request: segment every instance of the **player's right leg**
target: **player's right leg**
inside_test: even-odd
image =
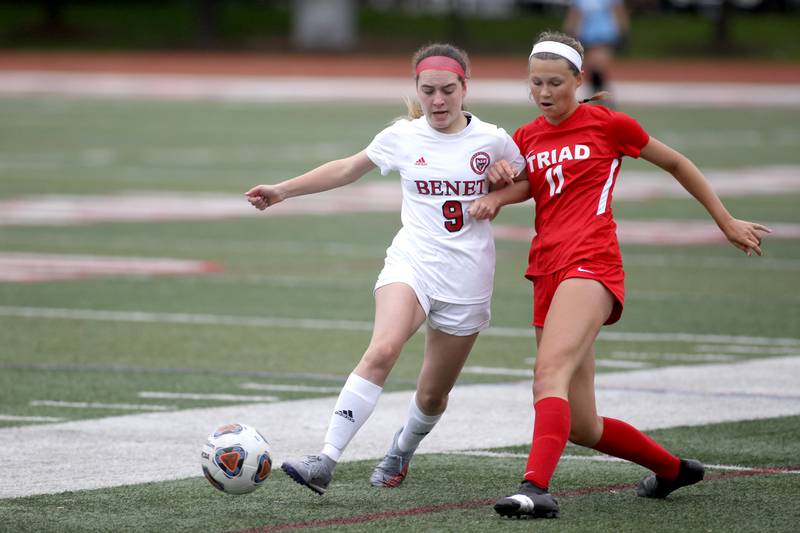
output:
[[[434,427],[441,417],[447,405],[448,396],[458,377],[479,333],[465,330],[466,335],[454,335],[429,327],[427,331],[425,354],[416,392],[410,403],[405,423],[395,435],[388,451],[384,457],[376,466],[370,478],[370,483],[377,487],[395,488],[401,484],[406,476],[411,459],[421,441]]]
[[[568,439],[571,429],[569,390],[573,376],[578,372],[588,354],[600,329],[613,309],[614,297],[601,283],[589,279],[569,278],[558,284],[541,330],[537,329],[538,346],[534,374],[534,407],[535,415],[533,440],[522,483],[516,493],[497,501],[494,510],[503,516],[524,517],[554,517],[558,515],[557,503],[548,492],[549,483]]]
[[[316,455],[308,455],[298,459],[287,459],[280,468],[294,480],[319,494],[324,494],[331,480],[338,461],[349,442],[372,413],[382,391],[382,386],[395,363],[405,342],[413,335],[425,319],[425,312],[419,303],[415,292],[409,285],[402,283],[393,283],[380,287],[375,292],[376,308],[372,339],[362,358],[349,377],[338,398],[331,416],[322,451]]]

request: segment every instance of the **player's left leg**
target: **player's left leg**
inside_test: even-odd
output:
[[[636,463],[655,472],[642,480],[637,489],[638,496],[657,498],[663,498],[676,489],[700,481],[704,473],[704,468],[699,462],[691,459],[682,460],[670,453],[654,440],[634,427],[620,420],[598,416],[596,410],[594,383],[594,373],[595,363],[593,349],[587,356],[576,372],[571,383],[569,392],[571,420],[570,442]]]
[[[416,392],[410,403],[407,418],[403,426],[395,435],[389,450],[385,456],[375,468],[369,482],[374,486],[395,488],[400,485],[406,476],[410,461],[420,442],[434,427],[441,417],[447,405],[448,396],[458,377],[477,337],[477,333],[465,336],[452,335],[429,327],[427,328],[425,354]]]

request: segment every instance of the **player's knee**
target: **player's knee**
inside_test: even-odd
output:
[[[402,348],[402,344],[389,341],[378,341],[370,344],[363,356],[360,365],[365,368],[375,372],[388,374],[398,357]]]
[[[540,362],[538,358],[534,370],[533,393],[535,399],[549,396],[566,394],[569,383],[569,377],[566,368],[561,364]]]
[[[417,406],[425,415],[433,416],[442,413],[446,408],[448,399],[448,395],[436,391],[426,390],[423,388],[418,388],[416,392],[416,400]]]

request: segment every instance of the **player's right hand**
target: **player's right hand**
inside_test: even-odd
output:
[[[499,212],[501,207],[499,203],[495,200],[494,195],[490,194],[473,200],[467,210],[469,215],[478,220],[485,220],[483,219],[493,220]]]
[[[490,167],[488,176],[490,183],[497,185],[498,184],[510,185],[514,183],[514,180],[517,175],[517,173],[509,162],[505,160],[499,160]]]
[[[248,201],[255,207],[260,210],[264,210],[268,207],[280,202],[284,199],[275,185],[257,185],[245,193]]]

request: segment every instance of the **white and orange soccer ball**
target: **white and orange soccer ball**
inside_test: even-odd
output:
[[[260,487],[270,474],[272,466],[269,443],[256,429],[240,423],[222,425],[210,434],[201,451],[201,464],[204,475],[211,485],[221,491],[231,494],[245,494],[253,491]]]

